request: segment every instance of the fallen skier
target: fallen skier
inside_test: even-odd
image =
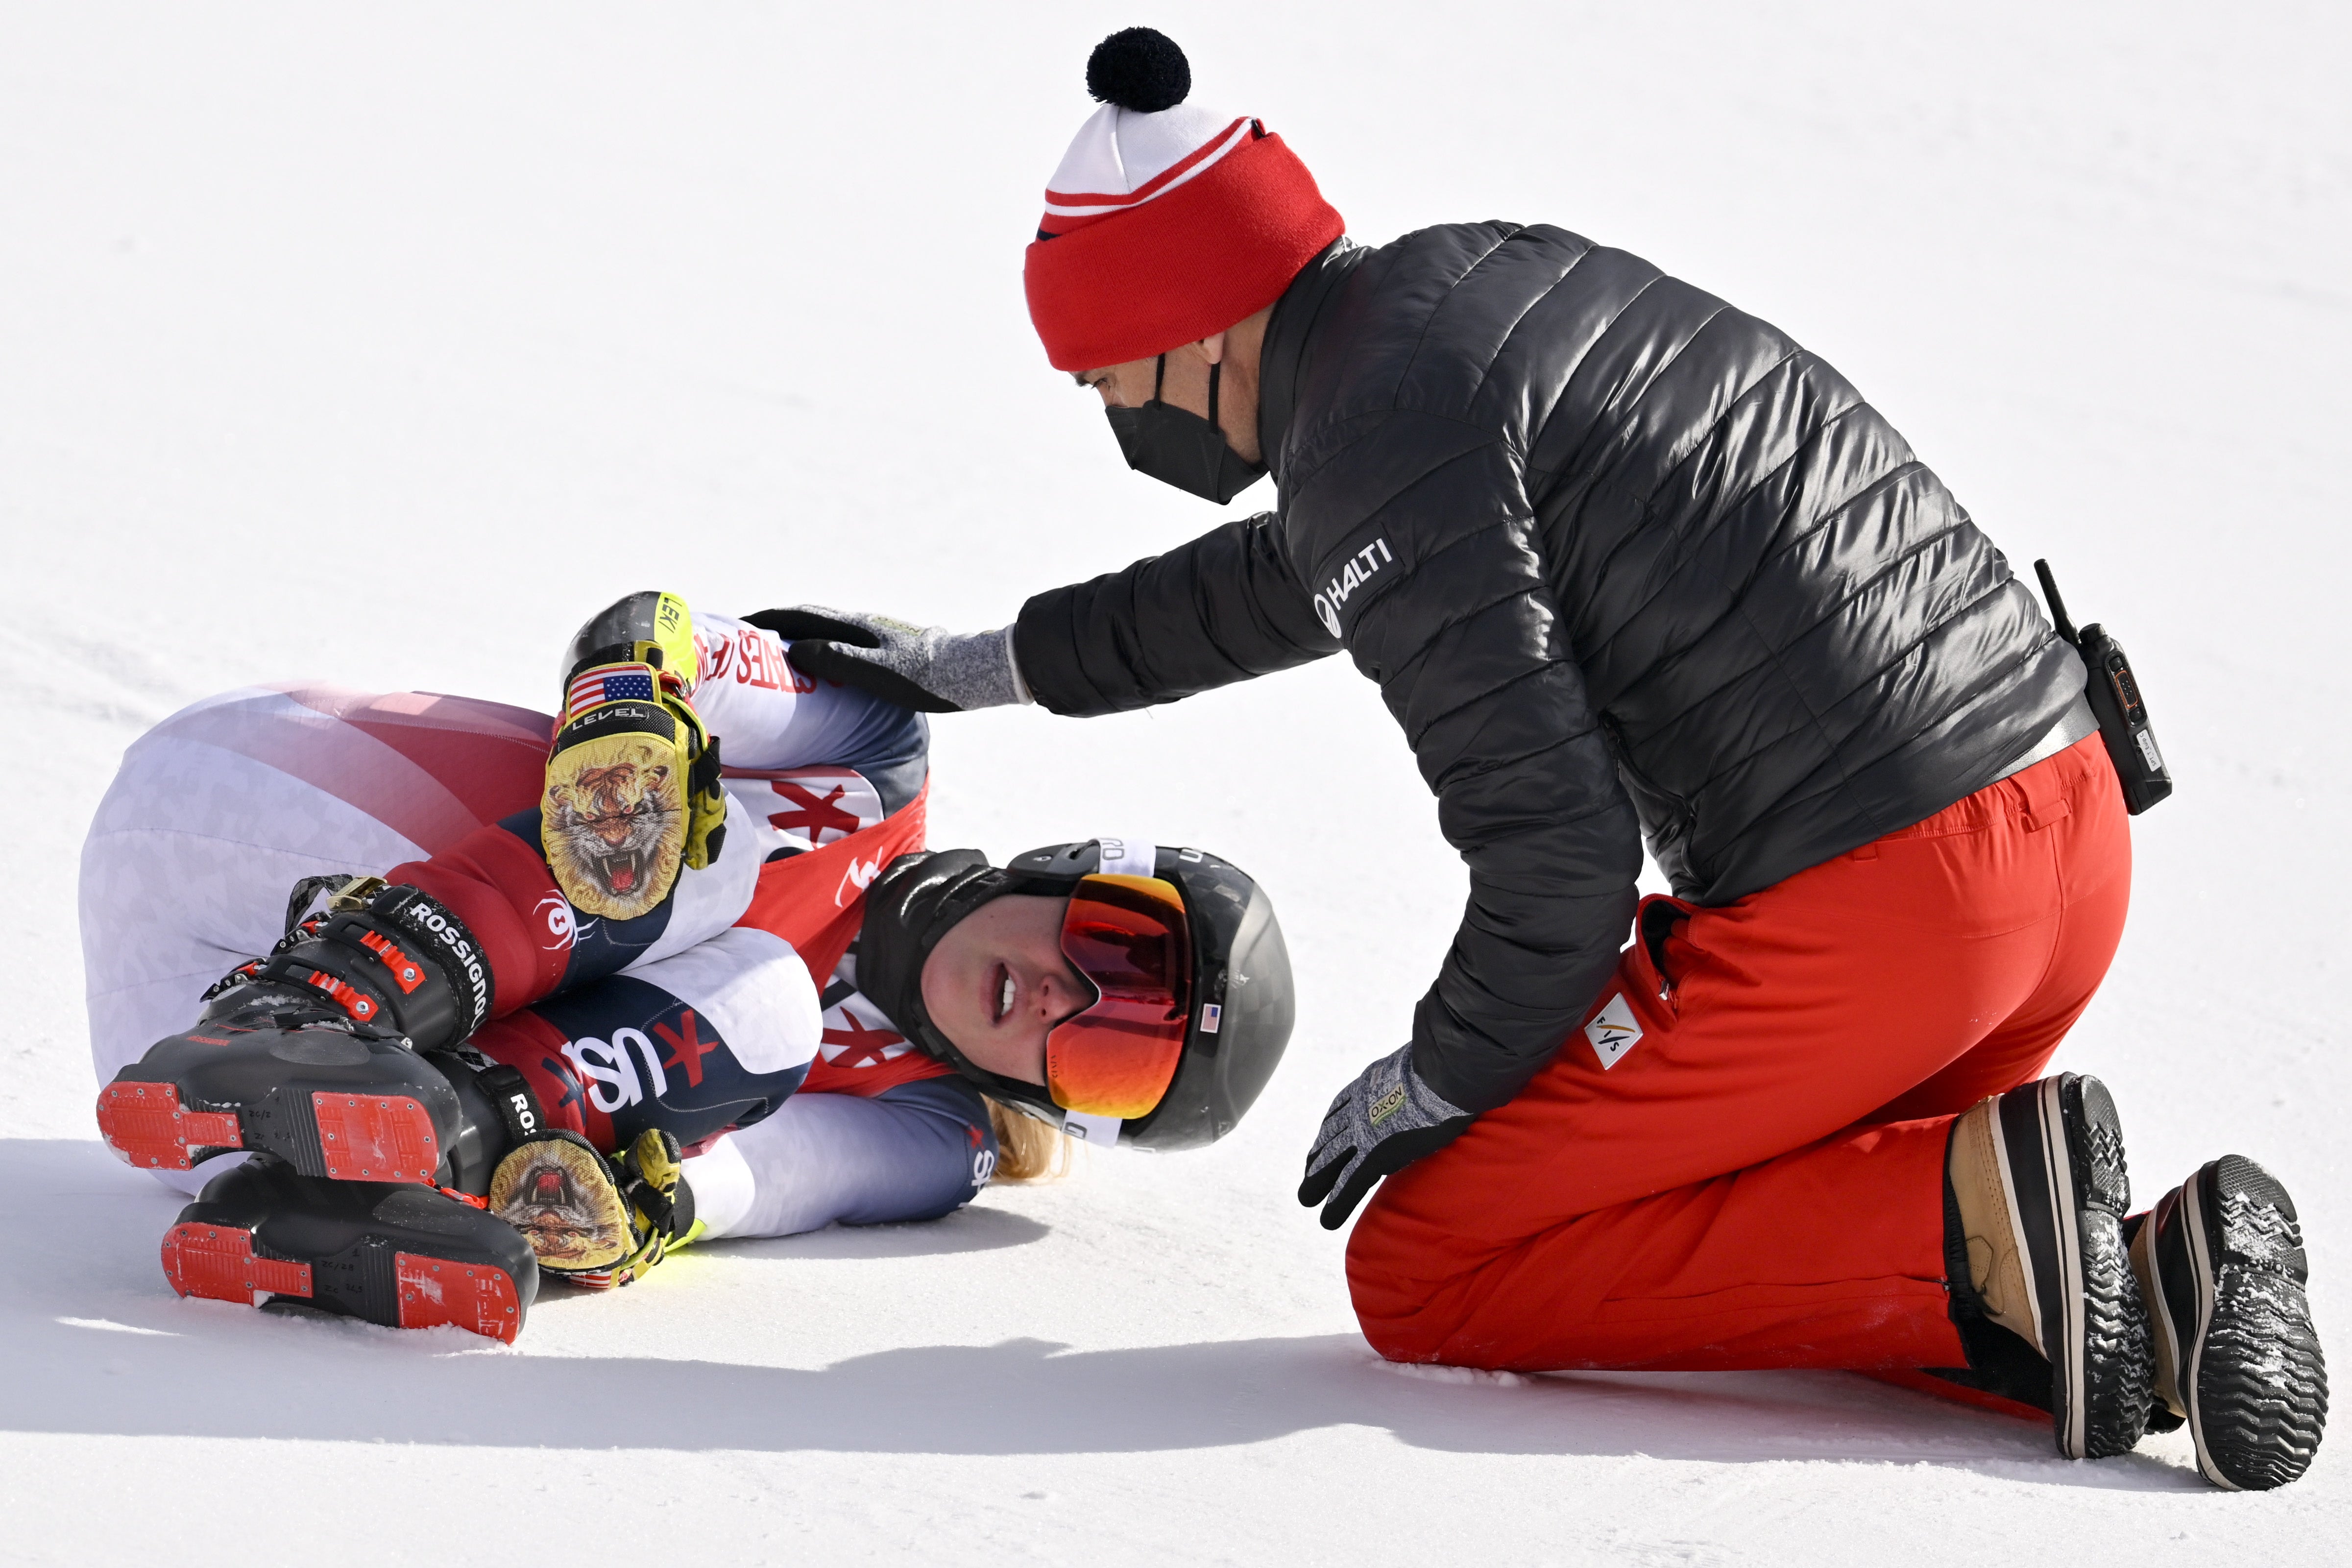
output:
[[[976,851],[923,852],[927,730],[919,714],[793,673],[783,658],[791,617],[689,616],[673,596],[640,593],[612,606],[573,640],[562,720],[463,697],[255,688],[195,704],[131,747],[83,851],[81,912],[101,1132],[121,1156],[198,1197],[164,1238],[164,1271],[181,1293],[256,1302],[278,1296],[397,1327],[452,1323],[510,1341],[545,1274],[591,1286],[626,1284],[685,1241],[935,1218],[968,1202],[993,1176],[1030,1176],[1052,1163],[1058,1136],[1178,1149],[1222,1137],[1254,1102],[1286,1045],[1292,1014],[1287,958],[1269,901],[1247,876],[1211,854],[1112,836],[1047,847],[995,869]]]

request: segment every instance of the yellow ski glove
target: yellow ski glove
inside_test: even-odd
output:
[[[630,595],[591,620],[572,642],[559,725],[549,758],[542,802],[541,846],[558,884],[574,907],[596,916],[625,921],[648,913],[669,895],[683,867],[700,869],[718,858],[723,845],[726,797],[720,785],[719,738],[708,733],[690,699],[698,667],[687,604],[677,595],[647,591]]]
[[[699,1232],[690,1189],[684,1179],[677,1140],[667,1132],[647,1128],[622,1155],[608,1160],[580,1134],[559,1129],[525,1143],[505,1155],[492,1179],[488,1207],[528,1239],[544,1275],[586,1288],[605,1290],[632,1282]]]

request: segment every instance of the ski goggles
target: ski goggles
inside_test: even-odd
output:
[[[1053,1101],[1066,1111],[1125,1120],[1148,1114],[1165,1094],[1182,1056],[1189,1018],[1192,953],[1188,922],[1178,888],[1165,879],[1092,873],[1080,879],[1068,902],[1060,939],[1063,954],[1098,992],[1096,1003],[1050,1030],[1046,1039],[1046,1087]]]

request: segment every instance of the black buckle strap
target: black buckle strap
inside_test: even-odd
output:
[[[372,877],[322,876],[301,879],[290,892],[286,932],[266,958],[234,970],[206,994],[207,1000],[239,984],[263,982],[313,992],[362,1028],[384,1030],[411,1039],[422,1050],[436,1050],[464,1040],[487,1022],[494,1009],[494,981],[487,956],[460,918],[421,890]],[[333,889],[322,908],[310,911],[321,890]]]
[[[461,1044],[449,1052],[475,1074],[477,1085],[497,1108],[508,1135],[508,1147],[512,1148],[541,1135],[547,1125],[544,1112],[524,1076],[514,1067],[490,1060],[475,1047]]]
[[[639,1211],[659,1234],[670,1239],[675,1233],[676,1207],[672,1198],[641,1176],[626,1184],[623,1190],[623,1198]]]
[[[489,961],[470,931],[454,913],[420,889],[403,884],[383,887],[367,899],[368,912],[406,932],[445,971],[459,1005],[466,1012],[457,1038],[463,1040],[489,1019],[494,1010],[495,988]]]
[[[289,893],[283,926],[284,933],[290,936],[320,893],[341,889],[356,879],[341,873],[331,873],[302,878],[295,883]]]

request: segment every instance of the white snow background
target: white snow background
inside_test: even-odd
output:
[[[1360,239],[1486,216],[1554,222],[1636,252],[1793,332],[1881,405],[2020,566],[2052,556],[2079,619],[2109,622],[2138,663],[2179,794],[2137,825],[2137,903],[2111,980],[2058,1061],[2114,1086],[2143,1200],[2228,1149],[2264,1159],[2303,1200],[2324,1335],[2352,1368],[2346,1140],[2347,454],[2352,332],[2347,12],[2339,5],[1739,4],[960,5],[0,5],[0,519],[10,771],[0,991],[0,1559],[77,1563],[529,1561],[1179,1563],[2316,1562],[2346,1550],[2345,1438],[2293,1489],[2233,1497],[2199,1481],[2179,1435],[2101,1464],[2058,1461],[2044,1430],[1833,1374],[1497,1377],[1387,1369],[1353,1331],[1339,1248],[1290,1197],[1320,1109],[1363,1061],[1397,1045],[1453,927],[1465,880],[1376,691],[1339,660],[1150,714],[1080,724],[1026,710],[939,721],[934,843],[1018,849],[1129,825],[1224,852],[1273,889],[1297,955],[1303,1012],[1288,1061],[1244,1127],[1205,1153],[1101,1156],[1061,1186],[995,1191],[946,1222],[697,1249],[625,1292],[543,1298],[516,1347],[174,1299],[155,1252],[178,1202],[96,1144],[73,904],[78,842],[121,749],[147,723],[215,688],[299,675],[549,704],[569,631],[616,593],[656,583],[730,611],[814,599],[981,629],[1010,620],[1024,596],[1178,543],[1219,514],[1125,470],[1094,402],[1045,366],[1024,314],[1019,269],[1045,178],[1085,113],[1085,55],[1112,27],[1148,20],[1191,51],[1199,101],[1261,115],[1304,156]]]

